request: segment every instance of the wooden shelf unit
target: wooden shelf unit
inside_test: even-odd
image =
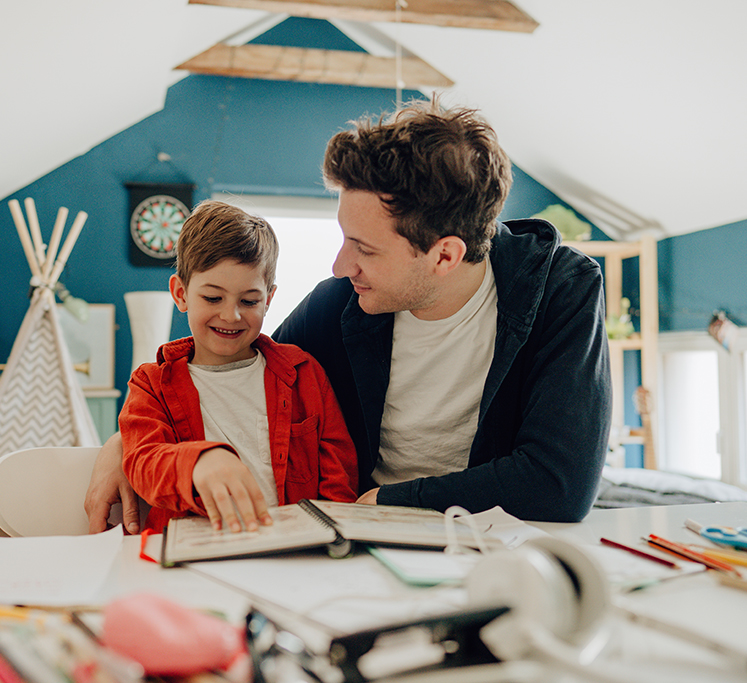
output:
[[[612,381],[613,387],[612,447],[625,443],[641,443],[641,436],[628,436],[631,429],[641,432],[639,428],[626,426],[624,418],[624,350],[639,350],[641,358],[641,385],[651,397],[656,398],[658,373],[657,344],[659,327],[657,242],[653,236],[645,236],[634,242],[594,241],[564,243],[590,256],[604,258],[604,283],[607,314],[621,315],[623,259],[638,257],[639,261],[640,332],[626,339],[609,340]],[[644,464],[646,468],[656,469],[655,442],[656,409],[655,400],[650,402],[648,417],[644,421],[644,454]]]

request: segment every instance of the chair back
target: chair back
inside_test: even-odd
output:
[[[95,459],[99,451],[99,447],[43,447],[15,451],[0,457],[0,529],[10,536],[34,536],[79,535],[88,533],[88,519],[84,509],[84,502]]]

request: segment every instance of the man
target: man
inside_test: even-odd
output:
[[[553,226],[537,219],[496,223],[511,184],[510,163],[490,127],[472,110],[441,111],[435,103],[418,102],[377,124],[365,119],[331,139],[324,158],[325,182],[340,195],[338,218],[345,239],[333,267],[335,278],[319,284],[275,332],[276,341],[298,344],[322,364],[335,391],[358,454],[361,503],[445,508],[456,504],[476,513],[497,505],[523,519],[573,522],[584,518],[593,501],[606,452],[610,419],[611,395],[601,273],[595,261],[562,245]],[[93,531],[102,528],[109,501],[131,495],[113,465],[95,470],[86,505]]]

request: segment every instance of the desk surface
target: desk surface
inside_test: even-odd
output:
[[[597,543],[600,537],[606,537],[630,545],[636,544],[642,537],[652,533],[677,542],[697,542],[697,536],[685,527],[685,520],[689,518],[704,524],[719,524],[733,526],[747,526],[747,502],[644,507],[597,510],[592,510],[582,523],[575,524],[541,523],[533,522],[532,525],[544,530],[554,536],[582,543]]]
[[[747,610],[747,591],[721,586],[713,572],[705,572],[656,585],[620,598],[629,608],[684,627],[745,652],[744,621]],[[602,536],[630,545],[640,545],[641,537],[653,533],[680,542],[697,542],[697,536],[683,525],[688,518],[707,524],[747,525],[747,502],[732,503],[595,510],[580,524],[532,523],[537,527],[556,537],[580,544],[597,544]],[[138,559],[139,538],[126,537],[119,561],[100,596],[102,602],[133,592],[145,590],[158,593],[192,606],[219,609],[237,621],[245,614],[253,600],[251,594],[186,568],[167,569]],[[406,587],[371,557],[366,555],[364,572],[379,572],[375,583],[358,573],[362,568],[354,562],[331,560],[317,554],[309,558],[305,570],[303,556],[283,558],[244,560],[248,571],[256,572],[255,596],[263,594],[263,582],[272,568],[282,567],[289,596],[313,593],[314,574],[345,573],[347,566],[355,576],[346,577],[346,590],[360,586],[356,600],[366,602],[366,608],[385,602],[370,599],[368,584],[374,583],[391,599],[397,600],[421,595],[421,605],[438,605],[441,599],[457,607],[465,595]],[[697,652],[698,648],[639,627],[626,626],[616,632],[615,647],[634,661],[667,658],[687,663],[690,657],[695,663],[713,660],[713,655]],[[327,601],[320,609],[327,609],[333,601],[337,609],[357,613],[361,607],[346,594]],[[677,680],[709,680],[685,675]],[[314,607],[303,610],[313,617]],[[159,537],[154,537],[150,542],[157,545]]]

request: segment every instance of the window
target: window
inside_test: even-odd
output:
[[[747,485],[747,471],[745,453],[745,424],[747,420],[744,397],[747,380],[747,330],[741,330],[731,351],[727,351],[705,332],[672,332],[659,334],[660,378],[659,440],[660,468],[697,476],[720,479],[728,483],[743,486]]]
[[[664,422],[662,431],[663,457],[660,466],[664,469],[686,472],[694,475],[721,479],[721,465],[718,445],[719,425],[718,359],[716,351],[697,350],[693,351],[672,351],[662,354],[662,380],[661,402],[667,418]]]
[[[227,196],[221,193],[213,198],[241,207],[246,211],[263,217],[271,224],[278,237],[280,248],[276,279],[278,289],[266,316],[262,331],[269,335],[313,288],[316,284],[332,275],[332,264],[342,244],[342,235],[336,218],[337,200],[329,198],[248,195],[238,196]]]

